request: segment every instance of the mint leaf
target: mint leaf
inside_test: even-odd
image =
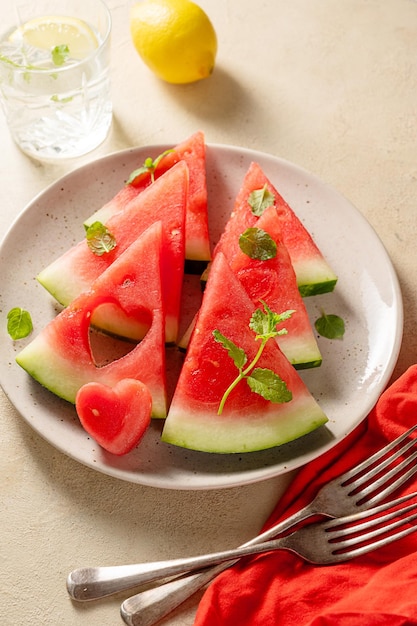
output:
[[[292,398],[292,393],[288,388],[285,382],[274,372],[268,369],[262,368],[255,368],[247,378],[247,382],[252,391],[260,395],[265,399],[274,403],[280,403],[289,402]]]
[[[55,93],[54,94],[51,98],[52,102],[56,102],[60,104],[65,104],[68,102],[72,102],[70,101],[74,99],[74,96],[69,96],[66,98],[62,98]]]
[[[269,206],[273,206],[275,202],[275,198],[273,194],[269,191],[266,184],[262,189],[256,190],[250,193],[248,200],[250,206],[253,214],[260,217]]]
[[[33,328],[32,320],[29,312],[21,308],[16,307],[10,310],[7,316],[7,330],[12,339],[15,340],[21,339],[26,337],[32,332]]]
[[[288,310],[280,314],[274,313],[262,299],[261,301],[265,310],[263,312],[260,308],[256,309],[252,315],[249,325],[252,330],[257,334],[256,339],[263,338],[268,338],[288,333],[285,328],[277,330],[276,326],[290,318],[295,311],[293,310]]]
[[[144,174],[149,173],[151,177],[151,182],[155,181],[154,173],[161,160],[168,154],[175,151],[174,149],[170,149],[165,151],[153,160],[150,156],[146,158],[143,164],[140,168],[134,170],[127,179],[126,184],[130,184],[134,183],[135,179]]]
[[[243,369],[247,362],[247,355],[231,341],[224,336],[217,329],[213,331],[214,338],[228,350],[229,356],[233,359],[238,371],[238,375],[225,391],[218,408],[218,415],[221,415],[227,399],[231,392],[242,380],[246,378],[251,390],[268,399],[282,397],[284,400],[270,400],[274,402],[290,400],[288,388],[283,389],[281,380],[272,370],[255,368],[269,339],[277,335],[287,333],[286,329],[277,330],[276,325],[289,318],[293,311],[289,310],[281,314],[276,314],[267,306],[265,302],[261,301],[265,310],[257,309],[253,314],[248,326],[256,333],[255,340],[262,340],[256,354],[250,363]]]
[[[262,229],[256,227],[252,227],[245,230],[239,237],[239,246],[242,251],[243,252],[252,259],[265,261],[276,257],[277,251],[277,247],[276,243],[268,233]]]
[[[316,320],[314,324],[317,331],[320,335],[326,338],[331,339],[342,339],[344,335],[345,331],[345,325],[343,319],[337,315],[331,314],[326,314],[323,310],[321,317]]]
[[[57,66],[62,66],[69,57],[70,51],[68,45],[62,44],[64,45],[58,45],[53,48],[51,52],[53,64]]]
[[[114,237],[107,227],[100,222],[97,221],[86,227],[86,238],[87,244],[91,251],[98,256],[108,253],[116,247],[116,241]]]
[[[216,328],[213,332],[214,339],[219,343],[221,343],[225,349],[227,349],[229,356],[233,359],[235,366],[239,369],[243,368],[247,361],[247,357],[244,351],[233,343],[232,341],[228,339],[223,335]]]
[[[51,99],[52,102],[63,104],[67,103],[73,100],[73,96],[63,97],[62,98],[56,94],[53,94],[50,99]]]

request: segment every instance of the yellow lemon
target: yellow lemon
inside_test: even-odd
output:
[[[188,83],[200,80],[209,76],[214,68],[217,49],[217,37],[212,24],[206,13],[196,4],[189,0],[144,0],[133,5],[131,11],[130,24],[132,40],[137,51],[147,66],[160,78],[170,83]]]
[[[45,50],[50,50],[57,46],[64,45],[68,46],[71,58],[80,60],[88,56],[98,45],[97,37],[89,26],[83,21],[76,18],[65,16],[46,16],[33,19],[27,22],[16,30],[9,38],[12,42],[24,41],[28,45]]]

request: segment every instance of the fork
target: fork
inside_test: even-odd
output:
[[[412,450],[417,443],[417,438],[409,438],[417,428],[417,424],[392,442],[355,467],[324,485],[310,503],[286,519],[244,544],[244,547],[258,544],[277,536],[302,521],[312,516],[339,517],[357,512],[374,506],[391,494],[417,471],[417,464],[412,465],[417,457],[417,450]],[[228,562],[203,572],[168,582],[158,588],[146,590],[124,601],[121,610],[122,616],[129,625],[134,624],[133,615],[141,612],[141,626],[150,626],[160,619],[213,579],[218,574],[232,564]],[[137,586],[132,583],[130,564],[125,566],[86,567],[73,570],[67,577],[67,591],[74,600],[83,601],[96,599]],[[409,455],[399,462],[399,458],[408,451]]]
[[[327,517],[337,517],[363,510],[381,502],[409,479],[417,470],[417,464],[412,465],[416,458],[416,452],[411,450],[417,443],[417,439],[409,439],[410,435],[417,429],[416,425],[355,467],[324,485],[311,502],[291,516],[244,544],[248,546],[263,542],[285,532],[294,525],[315,515],[321,515]],[[121,615],[127,626],[152,626],[179,606],[223,571],[232,565],[235,561],[227,562],[208,569],[201,573],[192,574],[186,577],[178,578],[157,587],[148,589],[126,599],[121,606]],[[401,463],[397,462],[399,458],[406,453],[410,454]],[[381,472],[385,473],[378,477]]]
[[[401,508],[397,508],[405,502],[417,496],[417,492],[413,492],[397,499],[358,513],[322,522],[306,525],[280,538],[252,545],[200,556],[148,563],[139,563],[132,567],[130,575],[135,586],[153,582],[163,577],[182,574],[246,556],[283,549],[293,552],[310,563],[324,565],[336,564],[365,554],[417,531],[417,525],[411,525],[417,518],[417,502]]]
[[[291,551],[310,563],[324,565],[336,564],[365,554],[417,531],[417,525],[411,523],[417,519],[417,501],[406,506],[399,507],[411,499],[417,497],[417,492],[413,492],[392,501],[358,513],[317,523],[305,525],[282,537],[250,546],[246,546],[224,551],[200,556],[148,563],[141,563],[130,566],[130,580],[133,585],[143,585],[168,576],[177,575],[229,561],[233,561],[242,557],[279,550]]]

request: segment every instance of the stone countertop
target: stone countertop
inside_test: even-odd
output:
[[[417,276],[415,247],[417,182],[416,136],[417,124],[417,3],[410,0],[296,0],[292,1],[200,0],[216,27],[219,43],[217,66],[210,79],[186,86],[167,85],[154,77],[139,59],[130,40],[127,1],[107,0],[113,16],[112,59],[114,123],[107,141],[87,157],[57,165],[32,161],[14,146],[2,116],[0,120],[1,230],[4,234],[28,202],[37,194],[65,174],[104,155],[130,147],[179,142],[197,130],[203,130],[207,141],[263,151],[301,165],[348,198],[371,224],[386,247],[398,275],[404,299],[404,339],[393,378],[417,360]],[[71,569],[83,565],[163,559],[239,545],[258,531],[290,479],[289,475],[246,486],[208,491],[174,491],[128,483],[91,470],[53,448],[32,430],[0,392],[2,435],[0,439],[0,523],[3,561],[0,576],[0,610],[3,625],[112,626],[123,623],[119,615],[120,596],[86,605],[72,603],[65,591],[65,578]],[[160,623],[169,626],[191,626],[199,598],[198,594]]]

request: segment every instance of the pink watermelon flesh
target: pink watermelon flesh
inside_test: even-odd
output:
[[[100,383],[88,383],[80,388],[76,397],[76,409],[81,423],[86,431],[105,449],[109,452],[116,455],[124,455],[131,451],[141,440],[151,422],[152,398],[148,388],[138,380],[132,379],[123,379],[112,388]]]
[[[230,260],[238,250],[238,237],[246,228],[255,226],[259,217],[253,213],[248,201],[251,193],[256,190],[262,190],[265,185],[275,199],[275,205],[281,226],[282,234],[282,239],[289,253],[296,276],[298,287],[302,296],[306,296],[333,291],[337,278],[309,233],[289,205],[281,196],[266,176],[259,164],[253,162],[249,167],[235,201],[234,207],[230,218],[221,237],[214,250],[213,255],[221,250],[226,256]]]
[[[320,366],[322,360],[304,302],[298,289],[295,273],[287,249],[282,240],[280,221],[275,206],[270,206],[263,214],[256,223],[256,227],[268,233],[277,245],[277,253],[274,258],[267,260],[257,260],[251,258],[238,247],[230,263],[232,270],[244,287],[255,307],[260,306],[260,301],[264,300],[270,309],[278,313],[288,310],[295,310],[290,319],[286,320],[285,324],[288,334],[279,335],[276,339],[282,351],[291,363],[298,369]]]
[[[113,387],[120,381],[127,378],[139,380],[149,388],[153,399],[152,412],[153,417],[166,417],[167,404],[164,320],[165,315],[161,284],[160,258],[169,251],[161,224],[157,222],[148,229],[95,280],[89,292],[84,292],[46,326],[18,355],[16,360],[32,377],[55,394],[74,404],[79,389],[88,382],[97,382]],[[95,310],[109,302],[116,306],[129,318],[138,320],[148,325],[149,329],[143,340],[124,356],[101,366],[97,364],[92,348],[90,323]]]
[[[198,131],[172,149],[173,151],[165,155],[158,164],[154,172],[154,179],[158,178],[179,161],[184,161],[188,166],[190,174],[189,179],[189,199],[186,216],[186,228],[185,257],[187,261],[209,261],[211,257],[209,238],[208,213],[207,208],[206,153],[205,139],[203,132]],[[100,221],[105,224],[112,215],[125,208],[127,203],[152,183],[150,172],[139,175],[131,184],[126,185],[114,198],[86,220],[85,224],[89,225],[96,221]],[[155,159],[160,155],[155,154],[151,157]]]
[[[130,184],[126,184],[123,188],[120,189],[114,197],[91,215],[83,224],[87,227],[97,221],[106,224],[108,219],[120,211],[124,210],[131,200],[132,200],[143,190]]]
[[[288,334],[278,336],[276,339],[282,351],[294,367],[302,369],[320,366],[322,359],[304,302],[298,288],[295,273],[286,247],[282,241],[281,228],[275,206],[270,206],[256,222],[256,227],[262,229],[268,233],[277,244],[277,256],[267,261],[262,261],[251,259],[236,246],[230,265],[232,270],[239,279],[256,307],[260,305],[260,300],[264,300],[273,311],[280,312],[287,310],[296,311],[286,323]],[[196,315],[178,342],[179,349],[186,350],[196,319]]]
[[[250,362],[256,354],[259,344],[254,340],[255,334],[249,327],[249,321],[254,309],[252,302],[239,281],[231,270],[223,254],[218,252],[215,257],[203,300],[174,395],[162,433],[162,440],[181,447],[213,453],[235,453],[255,451],[280,445],[310,432],[326,422],[327,418],[296,371],[282,353],[275,341],[268,341],[257,366],[273,370],[284,380],[293,395],[291,401],[280,404],[272,403],[250,390],[245,381],[241,381],[230,395],[220,417],[217,413],[220,401],[226,389],[236,377],[237,369],[224,347],[215,341],[212,333],[215,328],[245,351]]]
[[[182,160],[170,169],[153,184],[132,200],[126,209],[116,214],[107,221],[107,227],[114,236],[117,246],[110,252],[97,257],[89,248],[85,240],[81,241],[53,262],[38,275],[37,279],[62,305],[66,306],[83,292],[89,290],[93,282],[151,225],[160,218],[168,242],[162,269],[162,278],[166,312],[166,343],[175,342],[177,338],[184,266],[184,229],[188,192],[188,167]],[[129,320],[108,305],[105,309],[94,313],[93,324],[102,329],[119,336],[135,340],[142,339],[144,330],[135,319]]]

